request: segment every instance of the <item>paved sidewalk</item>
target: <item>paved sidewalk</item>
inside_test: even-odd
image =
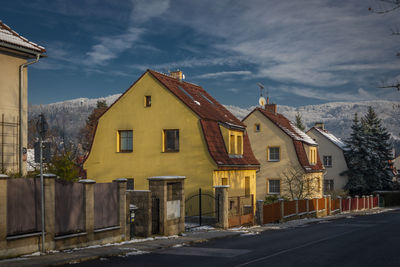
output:
[[[18,266],[50,266],[77,263],[84,261],[115,256],[126,256],[137,255],[151,252],[158,249],[173,247],[179,247],[196,243],[205,242],[214,239],[232,237],[242,235],[254,235],[264,231],[300,227],[314,223],[323,223],[330,220],[353,217],[391,211],[399,209],[399,207],[381,208],[367,211],[363,211],[339,214],[320,218],[308,218],[297,220],[288,221],[284,223],[276,224],[268,224],[260,226],[234,228],[227,230],[221,230],[204,227],[192,232],[186,232],[180,236],[160,237],[137,239],[120,243],[94,246],[54,252],[44,255],[37,253],[16,258],[0,260],[0,266],[5,266],[9,267]]]

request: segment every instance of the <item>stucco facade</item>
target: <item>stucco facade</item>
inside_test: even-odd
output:
[[[326,174],[324,176],[324,183],[327,187],[324,193],[328,193],[333,190],[340,190],[344,188],[348,181],[348,177],[345,175],[341,175],[341,173],[347,170],[347,166],[345,158],[343,152],[344,144],[335,144],[329,137],[333,135],[331,134],[324,129],[317,129],[316,127],[312,127],[307,133],[310,137],[314,139],[319,144],[319,148],[320,156],[326,170]],[[330,181],[333,181],[334,184],[328,185]],[[325,134],[329,134],[328,136]],[[339,139],[336,140],[340,141]]]
[[[242,169],[240,164],[229,167],[223,166],[212,157],[209,140],[205,136],[206,131],[205,122],[200,118],[199,114],[168,89],[155,76],[165,79],[169,82],[174,79],[158,73],[148,71],[136,82],[100,117],[91,150],[84,164],[88,178],[101,182],[108,182],[116,178],[134,178],[134,190],[141,190],[148,189],[147,177],[158,176],[185,176],[185,195],[189,196],[198,192],[199,187],[204,191],[213,192],[213,186],[222,185],[222,178],[228,178],[230,195],[245,195],[245,177],[249,177],[251,194],[255,194],[256,165]],[[179,151],[169,152],[163,150],[165,140],[163,134],[165,129],[174,129],[179,130]],[[133,148],[131,152],[125,153],[118,152],[118,140],[117,133],[121,130],[132,130]],[[151,106],[147,107],[144,103],[145,96],[151,96]],[[176,81],[177,85],[186,86],[183,82]],[[204,103],[198,102],[200,109]],[[220,134],[221,143],[223,141],[222,133]],[[227,128],[228,132],[232,130]]]
[[[306,171],[299,160],[293,140],[293,137],[286,133],[272,121],[263,114],[260,110],[256,109],[247,116],[243,121],[247,127],[250,141],[253,151],[257,159],[260,163],[260,170],[257,174],[256,182],[257,200],[264,200],[266,196],[274,194],[270,192],[269,184],[269,180],[280,180],[280,190],[279,195],[282,196],[290,197],[288,186],[284,181],[283,174],[289,170],[295,170],[302,173],[304,179],[315,182],[310,187],[313,191],[309,193],[309,197],[322,197],[322,184],[323,171]],[[268,152],[270,147],[279,148],[279,160],[273,161],[269,159]],[[310,147],[317,149],[317,146],[312,146],[302,143],[306,155],[310,158]]]
[[[0,172],[15,173],[19,172],[22,164],[22,174],[26,174],[26,154],[24,152],[27,145],[27,103],[28,95],[27,91],[28,85],[28,71],[27,67],[21,67],[29,61],[42,57],[45,50],[41,47],[26,40],[21,38],[18,34],[0,21],[0,56],[0,152]],[[21,96],[22,112],[22,125],[20,129],[20,98]],[[22,143],[20,146],[20,135],[22,138]],[[20,85],[21,86],[22,95],[20,96]],[[22,86],[20,76],[22,72]]]

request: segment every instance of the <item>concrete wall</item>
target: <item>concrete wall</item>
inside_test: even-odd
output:
[[[343,150],[322,135],[315,129],[311,128],[307,133],[311,138],[315,139],[319,146],[319,151],[322,164],[323,162],[323,156],[332,156],[332,167],[325,166],[326,170],[326,174],[325,174],[323,179],[334,180],[334,190],[343,189],[346,184],[347,184],[348,178],[347,176],[342,176],[339,174],[346,170],[347,170],[347,165],[344,157]]]
[[[49,176],[44,179],[45,207],[45,251],[54,250],[60,250],[99,244],[104,244],[112,242],[117,242],[128,239],[126,225],[127,214],[126,213],[126,180],[117,180],[119,193],[119,225],[117,226],[100,229],[94,229],[94,192],[93,187],[94,181],[82,180],[85,184],[85,231],[78,233],[61,236],[55,236],[55,176]],[[0,214],[1,218],[0,223],[0,258],[16,257],[20,255],[29,254],[38,251],[42,251],[42,247],[41,232],[23,234],[16,236],[7,236],[7,178],[0,178]]]
[[[247,127],[247,129],[252,149],[254,154],[260,163],[260,170],[257,174],[256,191],[256,199],[264,200],[268,193],[268,188],[267,184],[269,179],[280,179],[283,172],[289,168],[293,168],[297,169],[302,168],[298,160],[292,139],[272,122],[259,112],[255,111],[243,121]],[[267,160],[267,151],[268,147],[280,147],[280,161],[274,162]],[[317,179],[322,180],[322,172],[316,173],[304,174]],[[314,192],[313,196],[318,197],[322,197],[322,185],[318,191]],[[287,191],[281,182],[281,195],[287,195]],[[256,124],[260,124],[260,131],[256,133],[254,125]]]
[[[0,130],[0,134],[2,130],[1,123],[3,113],[4,115],[4,121],[11,123],[18,123],[19,119],[19,85],[20,81],[19,74],[19,66],[27,61],[26,59],[0,52]],[[12,127],[6,126],[4,129],[5,136],[4,137],[4,143],[8,144],[3,146],[4,152],[4,160],[6,171],[15,173],[19,171],[18,163],[19,159],[18,157],[19,153],[19,140],[18,127]],[[28,71],[26,67],[24,70],[24,79],[23,83],[24,85],[22,98],[23,108],[23,123],[22,127],[23,137],[23,147],[27,147],[27,75]],[[0,173],[2,166],[1,167],[2,160],[1,155],[2,139],[0,135]],[[24,174],[26,171],[26,161],[24,161],[23,166]]]

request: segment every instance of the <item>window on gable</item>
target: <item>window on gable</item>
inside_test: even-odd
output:
[[[119,143],[118,152],[132,152],[133,150],[133,131],[131,130],[119,130],[118,133],[118,139]]]
[[[145,101],[144,105],[145,103],[145,107],[151,107],[151,96],[145,96],[144,103]]]
[[[256,132],[260,132],[260,123],[259,125],[258,123],[254,125],[254,131]]]
[[[332,156],[323,156],[323,163],[325,167],[332,167]]]
[[[268,161],[280,161],[280,147],[269,147],[268,150]]]
[[[268,180],[268,193],[271,194],[280,194],[280,180],[276,179],[270,179],[272,180]]]
[[[163,133],[163,143],[164,141],[163,147],[163,151],[166,152],[178,152],[179,150],[179,131],[178,129],[175,129],[171,130],[164,130]]]

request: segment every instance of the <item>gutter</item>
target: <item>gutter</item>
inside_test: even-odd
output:
[[[22,98],[23,92],[24,68],[25,68],[30,65],[38,62],[40,58],[40,53],[36,53],[36,59],[27,62],[21,65],[20,64],[19,70],[20,74],[19,93],[19,145],[19,172],[21,176],[23,172],[23,166],[22,168],[23,161],[23,157],[22,159],[23,153],[23,139],[22,135],[23,131],[22,130],[23,124],[23,120],[22,116],[23,112],[23,107]]]

